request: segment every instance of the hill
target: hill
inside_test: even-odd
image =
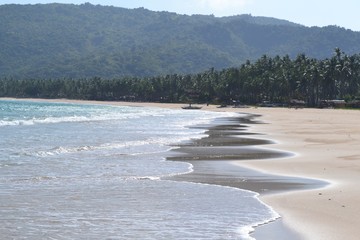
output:
[[[247,60],[255,60],[265,54],[270,56],[283,55],[296,56],[302,52],[310,57],[323,58],[330,57],[337,46],[349,54],[360,53],[360,33],[335,26],[309,28],[284,20],[246,15],[218,18],[213,16],[197,15],[189,16],[166,12],[154,12],[142,8],[132,9],[86,4],[79,5],[65,4],[0,5],[0,77],[31,78],[60,78],[64,77],[77,78],[97,76],[107,78],[126,76],[148,76],[179,73],[191,73],[203,71],[212,67],[220,69],[239,65]]]

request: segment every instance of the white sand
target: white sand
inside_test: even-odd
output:
[[[284,222],[302,235],[306,239],[326,240],[337,239],[360,239],[360,110],[308,109],[286,109],[261,108],[246,110],[250,113],[262,114],[261,120],[270,123],[253,126],[253,131],[267,134],[268,138],[275,140],[279,142],[271,147],[298,153],[295,157],[286,159],[264,160],[241,163],[242,165],[277,174],[315,178],[327,181],[332,184],[325,188],[307,191],[294,192],[263,196],[262,200],[271,206],[282,215]]]

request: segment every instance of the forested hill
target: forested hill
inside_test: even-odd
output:
[[[336,46],[349,54],[360,53],[360,33],[333,26],[321,28],[315,27],[310,28],[283,20],[247,15],[219,18],[212,16],[197,15],[189,16],[166,12],[155,12],[144,9],[129,9],[87,4],[81,5],[56,4],[18,5],[0,5],[0,77],[29,78],[79,78],[96,76],[106,78],[126,76],[148,76],[178,73],[193,73],[203,71],[212,67],[216,69],[238,66],[248,60],[257,59],[263,55],[273,56],[277,55],[295,57],[300,53],[319,59],[330,57]]]

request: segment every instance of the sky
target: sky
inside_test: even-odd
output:
[[[60,3],[67,3],[80,4],[88,2],[95,5],[99,4],[102,5],[129,8],[134,8],[143,7],[150,10],[157,11],[166,11],[189,15],[196,14],[203,14],[207,15],[212,14],[218,17],[227,16],[231,16],[241,14],[250,14],[254,16],[264,16],[287,20],[307,26],[321,26],[335,25],[356,31],[360,31],[360,0],[263,0],[1,0],[0,4],[24,4],[51,3],[55,2]]]

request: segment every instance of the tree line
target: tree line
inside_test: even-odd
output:
[[[288,55],[282,57],[278,56],[272,57],[265,55],[252,63],[248,61],[240,66],[219,70],[212,69],[196,74],[177,74],[149,77],[125,77],[109,79],[105,79],[98,77],[72,79],[68,78],[56,79],[16,79],[9,77],[0,79],[0,97],[39,98],[61,98],[91,100],[167,102],[178,103],[203,103],[226,104],[232,101],[236,101],[246,104],[256,104],[265,101],[282,104],[286,104],[292,99],[302,100],[310,107],[318,106],[322,100],[344,99],[349,102],[355,100],[359,97],[360,71],[360,54],[348,55],[336,48],[332,57],[321,60],[310,58],[304,54],[300,54],[292,60]]]

